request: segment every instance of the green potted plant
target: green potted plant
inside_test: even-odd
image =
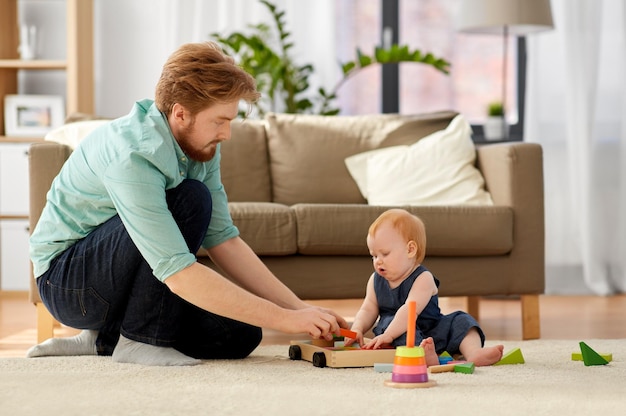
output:
[[[263,98],[254,105],[260,117],[269,111],[280,111],[284,113],[307,113],[325,115],[336,115],[341,111],[332,104],[342,84],[365,67],[374,64],[413,62],[426,64],[445,74],[449,73],[450,63],[429,53],[423,53],[419,50],[411,50],[405,45],[392,45],[388,48],[376,48],[371,56],[357,49],[355,60],[341,64],[343,78],[330,90],[320,88],[312,94],[309,90],[309,77],[314,71],[313,65],[296,63],[290,53],[292,48],[291,33],[286,30],[285,13],[267,0],[259,0],[263,5],[267,7],[272,16],[273,27],[265,23],[250,25],[251,33],[236,32],[229,34],[212,33],[211,37],[248,72],[256,79],[258,88]]]
[[[505,140],[508,136],[508,125],[506,124],[504,107],[502,101],[494,101],[489,103],[487,109],[487,118],[483,126],[484,134],[486,140]]]

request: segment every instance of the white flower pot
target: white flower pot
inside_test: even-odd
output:
[[[506,123],[504,117],[489,116],[483,126],[485,140],[503,140],[509,137],[509,127]]]

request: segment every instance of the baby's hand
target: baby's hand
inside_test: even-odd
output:
[[[348,337],[344,337],[344,346],[350,346],[356,342],[360,345],[363,345],[363,333],[360,331],[352,331],[356,334],[355,338]]]
[[[361,348],[368,349],[379,349],[386,346],[391,345],[392,341],[393,343],[393,338],[383,333],[383,334],[379,335],[372,339],[366,344],[361,346],[363,347]]]

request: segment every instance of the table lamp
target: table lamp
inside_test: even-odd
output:
[[[503,127],[502,138],[507,140],[508,134],[506,119],[506,85],[509,35],[522,36],[552,29],[553,22],[550,4],[550,0],[462,0],[458,23],[458,31],[465,33],[502,35],[503,39],[502,86]]]

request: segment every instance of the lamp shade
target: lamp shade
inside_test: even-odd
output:
[[[505,27],[510,35],[522,36],[554,28],[550,4],[550,0],[461,0],[461,8],[457,23],[459,31],[468,33],[489,34],[502,34]]]

